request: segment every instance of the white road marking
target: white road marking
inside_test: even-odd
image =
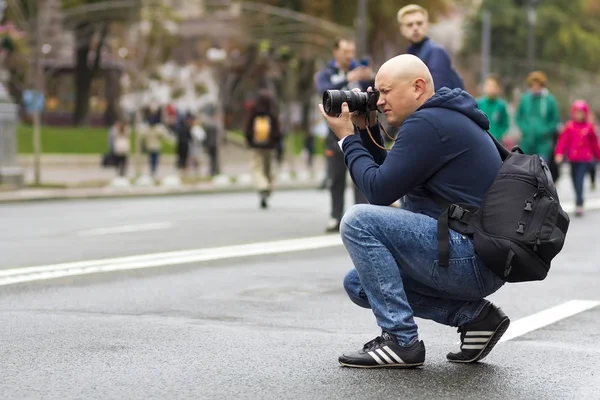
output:
[[[586,311],[600,305],[600,301],[578,300],[572,300],[567,302],[520,319],[512,322],[508,329],[499,342],[505,342],[526,334],[582,312]]]
[[[584,210],[596,210],[600,209],[600,198],[596,197],[592,198],[585,199]],[[573,213],[575,210],[575,203],[573,202],[561,202],[561,206],[565,212],[569,213]]]
[[[128,270],[142,269],[206,261],[252,256],[311,250],[342,245],[340,235],[325,235],[314,237],[267,242],[193,250],[159,253],[99,260],[93,260],[51,265],[0,270],[0,286],[29,282],[53,279],[64,277]]]
[[[127,233],[160,230],[164,230],[172,228],[174,224],[167,222],[158,222],[154,223],[150,223],[133,225],[128,225],[112,227],[99,228],[77,232],[77,236],[84,237],[91,236],[106,235],[122,233]]]

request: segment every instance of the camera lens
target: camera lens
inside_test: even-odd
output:
[[[323,97],[323,104],[325,112],[329,115],[339,115],[341,112],[341,106],[344,102],[348,103],[350,113],[355,111],[366,112],[369,98],[368,94],[364,92],[343,91],[337,90],[329,90],[324,92]]]
[[[344,102],[340,100],[342,98],[340,90],[329,90],[324,92],[323,97],[323,103],[325,112],[329,115],[337,115],[341,113],[341,104]]]

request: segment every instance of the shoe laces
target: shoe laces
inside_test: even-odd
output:
[[[363,350],[365,351],[369,351],[380,346],[385,340],[382,336],[379,336],[368,342],[363,346]]]
[[[383,343],[389,340],[393,340],[390,334],[384,331],[383,331],[381,336],[379,336],[368,342],[363,346],[363,350],[365,351],[369,351],[381,346]]]

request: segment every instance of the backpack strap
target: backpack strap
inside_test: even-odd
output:
[[[473,235],[479,224],[478,207],[466,204],[450,204],[450,206],[442,213],[438,219],[437,233],[438,239],[438,266],[449,266],[450,250],[450,237],[449,232],[450,228],[464,235]]]
[[[444,210],[438,219],[437,233],[438,239],[438,262],[440,266],[448,266],[450,255],[450,244],[449,229],[453,227],[464,234],[473,234],[478,224],[478,218],[476,212],[479,208],[475,206],[464,204],[455,204],[430,191],[430,195],[439,206]],[[503,162],[507,158],[510,152],[487,131],[488,135],[494,143]]]

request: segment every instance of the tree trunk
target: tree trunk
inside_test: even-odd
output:
[[[92,80],[99,69],[101,64],[101,48],[108,32],[108,26],[103,24],[95,51],[95,59],[93,65],[88,65],[88,60],[91,47],[91,40],[94,34],[94,30],[92,26],[88,24],[84,24],[75,29],[75,33],[77,40],[75,76],[75,107],[73,117],[73,126],[79,126],[88,122],[89,102]]]
[[[118,112],[118,100],[120,96],[120,78],[121,72],[116,69],[111,69],[105,71],[105,96],[107,103],[107,107],[104,116],[104,124],[107,126],[111,126],[120,116]]]
[[[75,105],[73,117],[73,125],[78,126],[83,124],[86,122],[89,110],[89,100],[91,87],[92,71],[88,64],[88,57],[90,48],[89,44],[77,48],[76,53],[75,80]]]

